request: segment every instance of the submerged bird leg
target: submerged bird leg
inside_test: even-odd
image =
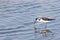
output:
[[[44,30],[48,29],[47,28],[47,23],[44,23]]]
[[[48,23],[44,22],[44,29],[40,32],[43,33],[44,36],[47,36],[47,31],[48,33],[47,28],[47,24]]]

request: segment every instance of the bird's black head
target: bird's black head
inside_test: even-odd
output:
[[[34,25],[37,21],[38,19],[40,22],[40,18],[35,18],[35,20]]]
[[[37,22],[35,21],[39,18],[35,18],[35,20],[34,24]]]
[[[37,20],[39,18],[34,19]]]
[[[40,22],[40,18],[36,18],[35,20],[37,21],[38,19]]]

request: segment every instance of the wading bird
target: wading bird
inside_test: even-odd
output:
[[[36,18],[34,24],[37,23],[44,23],[45,29],[44,27],[45,31],[47,27],[47,22],[51,22],[51,21],[55,20],[55,19],[44,17],[40,18]]]

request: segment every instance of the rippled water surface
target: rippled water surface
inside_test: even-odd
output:
[[[60,40],[60,0],[0,0],[0,40]],[[43,29],[43,25],[41,24],[34,24],[35,18],[38,17],[47,17],[57,19],[49,23],[48,24],[47,30],[48,28],[50,30],[55,34],[53,35],[50,34],[45,37],[46,36],[41,36],[41,34],[37,33],[38,34],[34,33],[34,26],[38,28]]]

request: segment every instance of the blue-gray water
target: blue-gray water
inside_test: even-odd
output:
[[[60,0],[0,0],[0,40],[60,40]],[[35,35],[34,30],[33,26],[34,27],[35,25],[38,29],[39,28],[43,27],[42,24],[38,24],[34,25],[33,22],[34,22],[36,17],[48,17],[56,19],[56,20],[49,23],[48,24],[48,29],[52,30],[54,33],[55,34],[50,36],[48,35],[47,37],[43,37],[39,34]],[[35,37],[36,35],[36,39]]]

